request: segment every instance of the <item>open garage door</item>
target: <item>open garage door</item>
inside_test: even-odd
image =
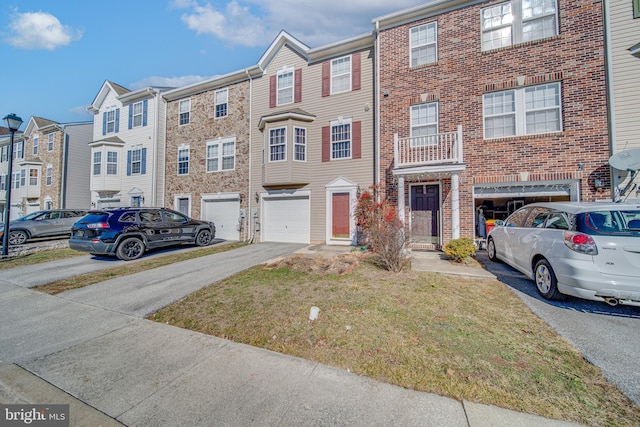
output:
[[[238,221],[240,213],[240,204],[239,199],[211,199],[209,200],[203,200],[203,219],[214,222],[216,226],[216,238],[231,240],[239,240],[239,233],[237,229]]]
[[[263,241],[302,243],[310,243],[310,201],[308,196],[287,196],[283,197],[263,198]]]

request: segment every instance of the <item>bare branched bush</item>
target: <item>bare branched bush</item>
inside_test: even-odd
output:
[[[369,191],[361,192],[358,196],[356,211],[356,217],[358,225],[362,231],[365,244],[378,258],[382,266],[388,270],[395,272],[400,272],[409,259],[404,252],[407,241],[404,225],[399,218],[396,208],[386,200],[377,201],[376,187],[371,187]]]

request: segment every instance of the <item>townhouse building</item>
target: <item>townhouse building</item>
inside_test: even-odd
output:
[[[607,107],[603,6],[601,1],[511,0],[472,1],[458,0],[437,0],[375,19],[377,63],[376,105],[379,111],[379,184],[388,197],[397,202],[414,246],[438,247],[457,237],[474,237],[485,233],[477,228],[480,212],[489,221],[503,218],[520,206],[534,201],[611,199]]]
[[[259,60],[258,65],[264,74],[253,81],[251,104],[251,160],[249,210],[251,235],[260,241],[278,241],[348,245],[354,243],[356,227],[353,214],[359,189],[366,189],[373,184],[374,169],[373,40],[370,34],[311,49],[283,30]]]
[[[11,220],[36,211],[45,209],[76,208],[88,208],[90,204],[90,197],[88,181],[89,173],[89,144],[92,134],[92,123],[86,122],[62,124],[51,120],[33,116],[28,121],[24,132],[14,138],[13,157],[13,164],[10,184],[5,183],[6,163],[8,156],[8,144],[3,144],[1,159],[4,165],[0,187],[0,191],[6,191],[6,185],[12,185],[11,202]]]
[[[160,94],[170,88],[148,87],[133,91],[107,80],[103,84],[93,101],[86,110],[94,116],[92,125],[93,133],[90,143],[90,175],[91,207],[96,208],[127,206],[164,206],[166,119],[166,103]]]
[[[637,120],[639,112],[638,104],[640,100],[640,86],[637,79],[640,74],[640,0],[625,0],[623,1],[605,1],[607,45],[609,99],[612,154],[640,150],[640,135],[638,131]],[[614,169],[613,177],[614,189],[618,192],[614,195],[624,200],[631,200],[640,201],[640,175],[633,171],[624,169]]]
[[[216,237],[231,240],[249,240],[247,211],[250,192],[249,188],[251,79],[259,76],[260,70],[255,67],[213,78],[191,85],[166,92],[163,96],[167,103],[166,198],[167,205],[190,216],[214,222],[216,226]]]

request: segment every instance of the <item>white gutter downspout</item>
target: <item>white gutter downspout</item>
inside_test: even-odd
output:
[[[610,144],[610,156],[617,152],[616,128],[615,119],[614,99],[613,78],[610,19],[610,7],[609,0],[603,0],[603,7],[605,32],[605,54],[607,101],[608,125]],[[615,168],[610,167],[611,177],[611,192],[612,200],[617,201],[618,197],[618,174]]]
[[[151,185],[152,193],[151,202],[150,206],[157,206],[157,200],[158,188],[159,184],[157,183],[158,167],[158,133],[159,121],[160,99],[161,97],[159,91],[154,95],[155,101],[155,108],[156,112],[155,116],[155,121],[152,132],[153,163],[152,177],[152,181]],[[165,145],[166,147],[166,140]],[[163,192],[164,194],[164,187]]]
[[[379,95],[380,89],[380,53],[379,30],[379,21],[375,21],[375,50],[376,50],[374,58],[375,62],[375,82],[374,86],[375,122],[374,149],[374,175],[373,184],[377,186],[380,181],[380,172],[379,170],[380,160],[380,99]]]
[[[248,188],[247,197],[248,201],[247,210],[245,213],[244,223],[245,237],[245,242],[251,242],[254,231],[254,224],[252,220],[251,207],[252,199],[251,195],[252,193],[251,189],[252,183],[252,126],[253,119],[252,114],[252,90],[253,80],[248,70],[245,70],[250,82],[249,95],[249,161]],[[247,224],[249,224],[249,230],[247,230]]]

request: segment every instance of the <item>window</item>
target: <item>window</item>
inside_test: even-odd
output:
[[[107,111],[105,114],[106,126],[106,133],[112,133],[116,131],[116,110],[110,110],[112,111]]]
[[[520,135],[527,135],[562,131],[560,82],[487,94],[483,95],[484,125],[485,138],[496,138]]]
[[[26,169],[21,169],[20,172],[20,186],[24,187],[25,185],[26,187]]]
[[[228,89],[222,89],[224,90],[219,90],[215,92],[215,118],[220,118],[228,116]]]
[[[101,156],[102,152],[97,151],[93,153],[93,175],[100,175],[101,173]]]
[[[0,175],[0,191],[6,191],[6,179],[5,181],[6,176],[2,175]]]
[[[271,129],[269,136],[269,162],[286,161],[286,128],[279,128],[275,129]]]
[[[107,158],[106,171],[107,175],[117,175],[118,173],[118,167],[117,154],[119,153],[112,151],[108,151],[107,154]]]
[[[338,121],[336,122],[332,122],[331,129],[331,159],[336,159],[351,158],[351,124],[350,120],[347,122]]]
[[[411,46],[410,55],[410,62],[412,67],[435,62],[437,61],[437,26],[435,22],[411,28],[410,33],[410,42]]]
[[[293,102],[294,88],[294,72],[293,68],[286,68],[277,72],[277,105],[281,105],[288,104]]]
[[[49,133],[48,136],[48,151],[50,152],[54,150],[54,135],[53,133]]]
[[[180,101],[179,106],[179,124],[181,125],[185,125],[190,123],[190,99]]]
[[[207,172],[212,172],[224,170],[233,170],[235,167],[235,139],[228,139],[226,140],[221,140],[208,143],[206,154],[207,158],[206,162],[207,168]]]
[[[294,161],[306,161],[306,128],[294,127]]]
[[[29,174],[30,175],[29,180],[29,185],[32,186],[38,186],[38,169],[30,169]]]
[[[331,61],[331,94],[349,91],[351,90],[351,56],[347,56],[333,60]]]
[[[15,172],[17,173],[12,174],[13,180],[12,188],[14,189],[18,189],[20,186],[20,172]]]
[[[640,0],[633,0],[633,17],[636,18],[640,18]]]
[[[189,150],[189,145],[185,146],[181,146],[178,150],[178,175],[187,175],[189,172],[189,161],[190,157]]]
[[[430,135],[434,135],[438,133],[438,103],[433,103],[423,104],[411,106],[411,138],[424,137]],[[420,138],[412,141],[412,145],[427,145],[435,142],[434,138]]]
[[[0,161],[4,162],[7,161],[8,161],[8,145],[5,145],[1,147]]]
[[[143,122],[143,102],[137,102],[132,105],[132,111],[131,109],[132,117],[132,127],[137,127],[142,126]]]
[[[33,155],[38,155],[39,137],[35,136],[33,140]]]
[[[46,172],[46,184],[47,186],[51,186],[52,184],[52,180],[53,170],[52,165],[47,165]]]
[[[557,21],[557,11],[556,0],[515,0],[498,4],[482,9],[481,14],[482,36],[482,51],[489,50],[553,36],[558,34]]]
[[[19,142],[15,142],[14,145],[14,157],[13,155],[14,160],[17,159],[22,159],[24,158],[23,147],[23,142],[21,141]]]
[[[140,174],[142,170],[142,150],[140,149],[134,149],[130,151],[130,156],[131,160],[130,165],[131,173],[129,174]]]

